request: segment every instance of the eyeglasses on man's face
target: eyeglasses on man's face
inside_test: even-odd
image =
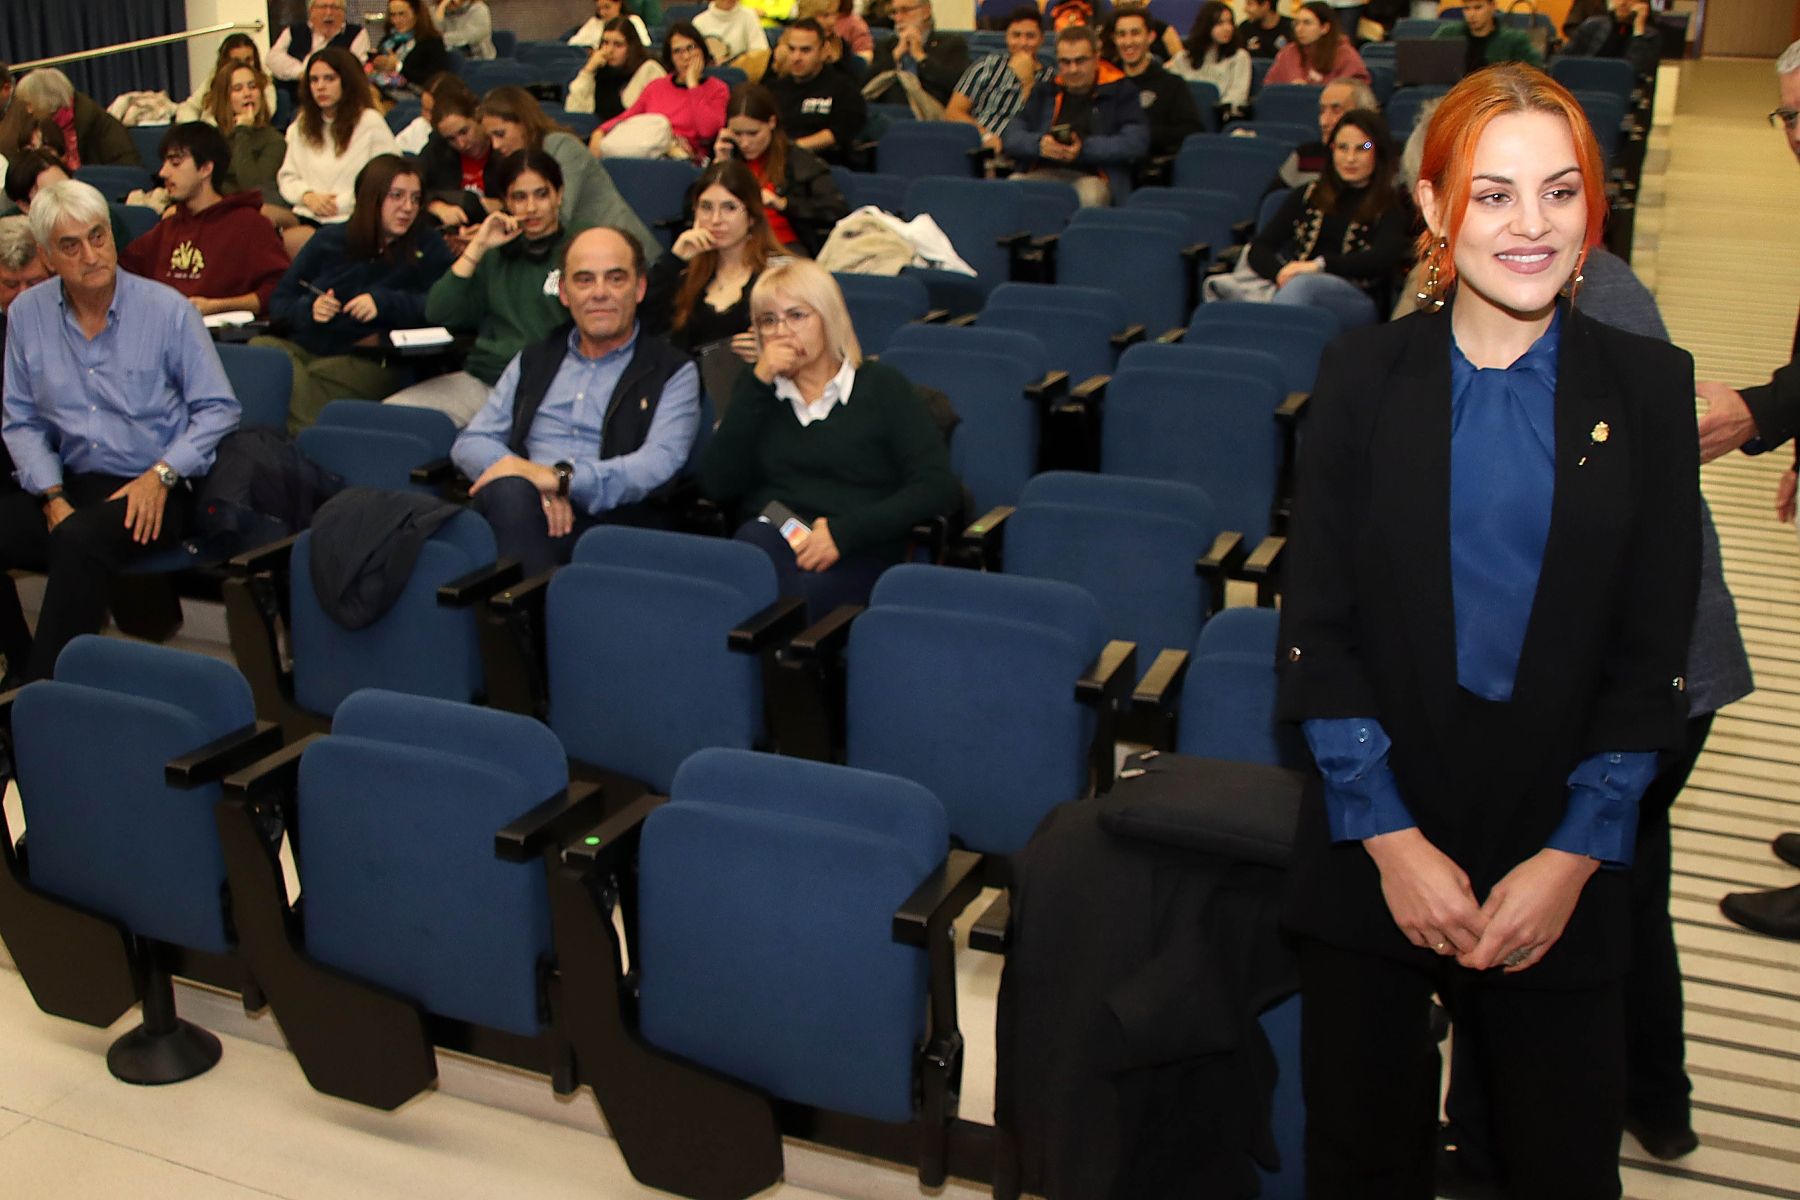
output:
[[[1782,128],[1788,131],[1793,131],[1800,120],[1800,110],[1778,108],[1767,115],[1767,120],[1772,127]]]

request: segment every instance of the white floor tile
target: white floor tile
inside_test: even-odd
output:
[[[45,1200],[62,1197],[101,1200],[263,1200],[278,1193],[237,1184],[182,1164],[34,1120],[0,1139],[0,1175],[7,1195]]]

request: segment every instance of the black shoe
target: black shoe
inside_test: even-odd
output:
[[[1795,867],[1800,867],[1800,832],[1788,832],[1776,836],[1772,843],[1772,850],[1778,858]]]
[[[1679,1125],[1666,1125],[1629,1118],[1625,1121],[1625,1128],[1640,1144],[1649,1155],[1661,1161],[1671,1161],[1689,1154],[1699,1146],[1699,1139],[1690,1125],[1684,1122]]]
[[[1728,894],[1719,906],[1727,918],[1751,930],[1778,938],[1800,940],[1800,884],[1788,887],[1763,891]]]
[[[1483,1164],[1477,1161],[1481,1156],[1463,1148],[1456,1141],[1448,1126],[1441,1126],[1439,1144],[1436,1157],[1434,1186],[1436,1196],[1446,1200],[1503,1200],[1503,1195],[1496,1181]]]

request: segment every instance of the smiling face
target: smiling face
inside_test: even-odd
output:
[[[1336,130],[1332,138],[1333,161],[1338,177],[1352,187],[1366,186],[1374,171],[1377,157],[1375,147],[1367,132],[1352,124],[1346,124]]]
[[[1040,22],[1033,20],[1019,20],[1009,25],[1005,31],[1007,52],[1009,56],[1027,55],[1035,58],[1043,43],[1043,28]]]
[[[1575,268],[1586,239],[1588,212],[1575,144],[1567,120],[1559,114],[1531,111],[1496,116],[1486,127],[1474,152],[1470,195],[1454,249],[1454,264],[1460,279],[1480,301],[1521,317],[1533,317],[1546,312]],[[1418,197],[1433,231],[1445,228],[1430,181],[1421,181]]]
[[[493,155],[503,157],[526,148],[526,127],[521,123],[490,115],[484,115],[482,123],[489,138]]]
[[[383,237],[390,240],[404,236],[411,228],[421,209],[422,195],[420,179],[417,175],[402,173],[396,175],[383,197],[381,208],[380,226]]]
[[[556,232],[559,224],[560,191],[534,171],[526,170],[521,172],[507,190],[505,201],[507,212],[519,220],[525,236],[534,239]]]
[[[314,61],[308,69],[308,82],[315,103],[323,114],[331,115],[342,98],[343,88],[341,77],[326,61]]]
[[[313,0],[309,7],[309,23],[314,33],[327,42],[344,29],[346,21],[346,7],[343,0]]]
[[[1144,64],[1149,56],[1150,34],[1147,23],[1141,14],[1132,13],[1115,18],[1114,29],[1115,46],[1122,64],[1129,70],[1134,70]]]

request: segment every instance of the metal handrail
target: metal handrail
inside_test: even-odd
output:
[[[35,68],[55,66],[89,59],[176,43],[197,37],[237,30],[261,31],[266,27],[260,19],[248,22],[225,22],[206,27],[136,40],[104,47],[14,64],[9,68],[15,73]]]

